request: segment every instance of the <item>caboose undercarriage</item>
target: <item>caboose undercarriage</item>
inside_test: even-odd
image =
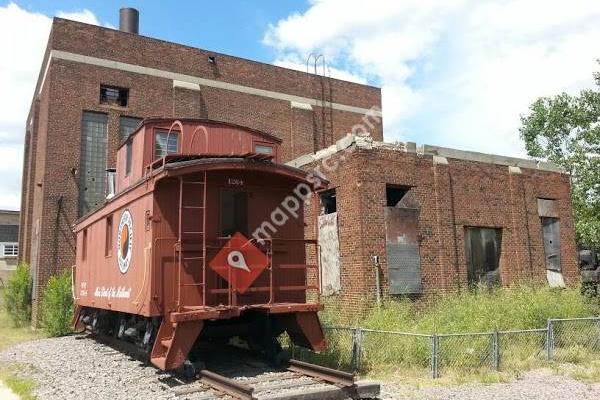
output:
[[[188,359],[191,363],[202,362],[196,355],[201,347],[234,343],[245,345],[248,349],[274,365],[284,362],[286,357],[277,338],[285,332],[294,344],[317,351],[325,350],[326,345],[317,312],[322,306],[306,304],[274,304],[272,305],[218,308],[202,310],[197,310],[193,318],[188,314],[183,318],[175,313],[171,314],[168,321],[165,317],[147,317],[138,315],[88,307],[78,307],[74,317],[74,325],[77,331],[88,331],[105,335],[133,344],[148,356],[149,360],[160,369],[169,370],[181,368]]]

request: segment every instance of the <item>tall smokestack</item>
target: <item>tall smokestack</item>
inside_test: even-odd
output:
[[[125,32],[137,34],[139,33],[139,11],[134,8],[121,8],[119,14],[120,17],[119,22],[119,30]]]

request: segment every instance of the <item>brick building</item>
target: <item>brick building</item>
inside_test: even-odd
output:
[[[51,274],[74,263],[74,242],[71,228],[76,219],[104,201],[106,169],[115,166],[116,148],[145,116],[204,118],[234,123],[272,134],[283,139],[283,159],[288,160],[331,144],[346,133],[373,107],[381,108],[381,89],[287,69],[141,36],[135,32],[126,32],[55,18],[52,27],[26,126],[22,191],[21,258],[31,264],[34,277],[34,300]],[[382,140],[382,126],[378,123],[373,134]]]
[[[16,268],[19,251],[18,239],[19,227],[19,211],[4,210],[0,210],[0,287],[2,282],[5,282]]]
[[[519,281],[546,281],[553,286],[574,285],[579,279],[571,205],[569,176],[552,164],[529,160],[463,151],[427,145],[418,147],[413,143],[383,143],[368,137],[349,135],[331,147],[293,160],[288,164],[322,174],[330,181],[330,189],[321,193],[319,227],[312,225],[307,228],[309,236],[319,229],[324,251],[335,253],[322,258],[324,288],[332,292],[339,292],[348,299],[347,304],[365,297],[374,299],[379,295],[417,295],[464,288],[478,284],[498,284],[509,286]],[[334,234],[330,235],[328,225],[335,225]],[[315,220],[308,216],[307,223]]]
[[[321,194],[322,214],[318,228],[324,239],[327,293],[341,292],[355,298],[367,294],[416,294],[436,289],[453,289],[481,279],[509,284],[520,277],[542,277],[546,268],[542,228],[560,239],[560,247],[548,248],[561,259],[546,274],[557,273],[569,283],[576,279],[574,239],[570,210],[568,177],[549,165],[431,147],[418,151],[414,145],[383,145],[380,89],[287,69],[141,36],[135,28],[121,31],[55,18],[53,24],[26,126],[20,234],[20,258],[30,263],[34,277],[34,316],[41,289],[51,274],[74,263],[75,244],[71,228],[76,220],[105,201],[106,169],[116,166],[116,148],[145,117],[204,118],[246,126],[282,138],[283,160],[308,169],[326,159],[340,160],[340,167],[328,173],[333,189]],[[370,138],[345,136],[358,126],[369,132]],[[308,229],[317,230],[308,219]]]

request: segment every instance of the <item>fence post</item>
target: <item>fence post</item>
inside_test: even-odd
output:
[[[546,342],[546,357],[548,361],[552,360],[554,356],[554,342],[553,321],[549,318],[547,323]]]
[[[439,350],[439,339],[436,333],[431,336],[431,364],[432,378],[435,379],[439,378],[438,360]]]
[[[500,367],[500,350],[499,333],[497,329],[492,333],[492,356],[493,368],[497,371],[499,371]]]
[[[351,366],[354,372],[357,372],[361,365],[362,349],[363,333],[361,327],[353,329],[353,336],[352,355]]]

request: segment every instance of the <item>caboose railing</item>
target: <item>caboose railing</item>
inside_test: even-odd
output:
[[[284,292],[305,292],[307,296],[309,291],[314,291],[319,299],[321,289],[320,285],[321,279],[319,246],[317,240],[298,238],[272,238],[262,240],[262,245],[255,239],[248,239],[261,247],[266,248],[266,252],[268,259],[268,264],[266,268],[268,272],[268,286],[262,286],[252,285],[245,291],[248,293],[269,292],[267,304],[276,304],[275,291]],[[314,264],[297,264],[285,263],[277,264],[273,262],[273,256],[276,243],[296,243],[303,244],[304,251],[306,251],[306,246],[311,245],[315,247]],[[275,285],[274,276],[275,270],[283,271],[288,270],[305,270],[303,285]],[[214,288],[207,290],[211,294],[227,294],[227,304],[233,306],[237,306],[237,291],[232,285],[231,273],[232,269],[228,268],[227,288]],[[309,271],[315,271],[314,276],[315,284],[309,284]],[[225,241],[230,240],[230,237],[219,237],[216,241]],[[214,250],[220,250],[224,246],[214,246]]]

